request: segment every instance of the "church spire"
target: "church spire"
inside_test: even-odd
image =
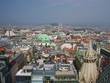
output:
[[[96,60],[97,56],[95,55],[97,55],[95,51],[92,46],[92,40],[89,41],[88,50],[87,49],[86,53],[84,57],[84,60],[88,62],[94,61],[93,62]]]
[[[88,49],[84,57],[83,56],[84,62],[82,65],[79,75],[79,79],[80,83],[96,83],[96,79],[98,78],[98,72],[96,62],[97,57],[96,53],[93,48],[92,45],[92,40],[89,41]]]

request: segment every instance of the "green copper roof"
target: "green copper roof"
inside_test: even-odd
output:
[[[34,39],[36,41],[38,41],[44,43],[50,42],[50,37],[46,34],[39,34],[35,36]]]

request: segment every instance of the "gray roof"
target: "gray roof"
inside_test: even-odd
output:
[[[5,67],[6,63],[5,65],[4,61],[0,61],[0,70],[1,70]]]

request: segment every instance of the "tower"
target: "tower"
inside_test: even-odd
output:
[[[96,80],[98,76],[98,72],[96,62],[97,58],[97,54],[96,53],[93,49],[92,46],[92,41],[90,40],[89,44],[88,49],[84,57],[83,58],[84,61],[80,72],[79,75],[79,77],[80,83],[96,83]]]
[[[59,24],[58,27],[58,33],[62,28],[63,30],[63,28],[62,24]]]

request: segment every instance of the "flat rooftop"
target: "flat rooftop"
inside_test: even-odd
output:
[[[32,75],[32,81],[41,80],[43,80],[43,76],[41,75]]]
[[[33,68],[33,66],[29,65],[28,66],[24,66],[23,69],[32,70]]]
[[[32,70],[33,66],[28,65],[30,66],[25,66],[17,72],[16,76],[31,76],[32,74]]]
[[[24,72],[22,68],[21,70],[18,71],[16,75],[17,76],[31,76],[32,74],[32,72]]]
[[[64,64],[60,66],[59,67],[55,74],[57,76],[76,76],[76,72],[77,73],[75,68],[74,65],[66,64]]]

